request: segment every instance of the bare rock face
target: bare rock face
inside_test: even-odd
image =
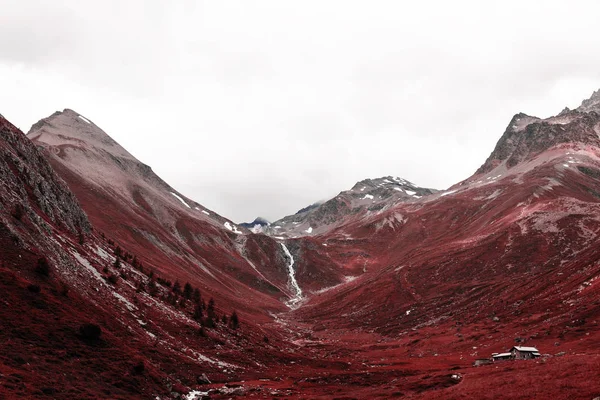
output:
[[[600,89],[596,91],[595,91],[589,99],[583,100],[582,104],[575,110],[582,112],[590,112],[594,111],[600,113]]]
[[[600,127],[600,89],[588,99],[583,101],[581,106],[575,110],[570,110],[566,108],[556,116],[544,119],[530,116],[523,113],[515,114],[490,156],[477,172],[477,174],[487,173],[503,163],[506,168],[510,168],[555,146],[565,143],[577,143],[595,146],[600,145],[600,139],[598,134]]]
[[[271,224],[266,232],[276,236],[298,237],[324,233],[352,219],[390,208],[399,203],[416,201],[422,197],[436,193],[436,189],[422,188],[407,180],[397,177],[388,176],[380,178],[362,180],[355,184],[350,190],[342,191],[336,196],[324,202],[311,205],[300,210],[295,214],[283,218]]]
[[[80,207],[74,195],[68,188],[62,179],[58,177],[39,149],[21,132],[13,125],[5,119],[0,116],[0,180],[3,184],[0,206],[8,210],[22,207],[24,214],[41,226],[45,226],[43,220],[47,218],[57,225],[65,228],[73,233],[89,232],[90,226],[86,215]]]

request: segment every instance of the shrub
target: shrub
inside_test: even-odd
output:
[[[263,337],[263,342],[268,344],[269,342],[269,338],[266,336]]]
[[[65,296],[63,297],[68,297],[69,292],[70,288],[65,284],[63,282],[60,286],[59,291],[60,295]]]
[[[46,257],[40,257],[37,262],[37,263],[35,271],[39,274],[45,276],[49,276],[50,272],[50,268],[49,263]]]
[[[145,370],[145,365],[143,360],[139,360],[133,367],[133,370],[134,374],[138,375],[143,373]]]
[[[27,287],[28,290],[33,293],[40,293],[41,289],[39,285],[31,284],[30,283]]]
[[[112,284],[115,285],[117,284],[119,280],[119,276],[115,274],[112,274],[108,276],[107,281]]]
[[[156,280],[150,279],[148,283],[148,293],[152,296],[156,296],[158,293],[158,288],[155,281]]]
[[[117,269],[121,268],[121,262],[119,257],[118,255],[115,259],[113,266],[113,267]]]
[[[98,325],[90,323],[86,323],[86,324],[81,325],[79,329],[79,333],[82,338],[90,340],[96,340],[100,339],[102,331],[100,327]]]

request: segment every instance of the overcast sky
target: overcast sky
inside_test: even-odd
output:
[[[90,119],[183,194],[239,223],[261,215],[273,221],[316,201],[331,197],[362,179],[390,175],[403,177],[421,186],[443,189],[471,175],[485,160],[514,114],[520,111],[541,117],[555,115],[566,106],[573,108],[600,86],[599,1],[504,1],[500,2],[464,1],[191,1],[130,0],[110,1],[62,1],[0,0],[0,113],[26,132],[35,121],[68,107]]]

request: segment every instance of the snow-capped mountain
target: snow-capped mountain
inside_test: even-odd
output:
[[[295,214],[285,217],[270,224],[268,228],[263,231],[276,237],[298,237],[322,234],[344,223],[349,219],[359,218],[382,212],[402,202],[413,202],[423,197],[437,192],[437,190],[420,187],[402,178],[388,176],[375,179],[366,179],[357,183],[349,190],[340,192],[337,196],[324,202],[312,204],[300,210]]]

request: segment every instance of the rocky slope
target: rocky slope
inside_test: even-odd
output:
[[[344,258],[347,270],[355,278],[314,296],[294,314],[300,321],[319,321],[319,337],[327,338],[334,330],[369,332],[383,341],[390,352],[381,352],[387,359],[385,365],[416,357],[429,359],[435,365],[437,357],[448,357],[457,363],[504,351],[515,343],[528,343],[548,354],[581,354],[581,365],[571,372],[584,375],[588,364],[597,365],[598,355],[594,349],[600,338],[598,319],[600,315],[600,217],[600,150],[598,138],[600,116],[594,110],[587,112],[576,110],[543,120],[518,114],[512,121],[490,157],[473,176],[447,190],[410,203],[400,204],[366,220],[349,220],[321,238],[333,259]],[[597,384],[567,393],[536,384],[525,391],[527,397],[561,396],[565,398],[590,396],[600,390]],[[462,393],[460,389],[445,391],[439,398],[458,398],[475,389],[472,385]],[[536,371],[536,378],[547,372]],[[349,336],[360,342],[357,334]]]
[[[184,282],[195,282],[214,292],[214,296],[236,308],[262,314],[281,309],[281,299],[291,296],[284,252],[275,241],[248,235],[249,231],[180,194],[161,179],[147,166],[137,160],[91,121],[71,110],[64,110],[42,120],[33,126],[28,135],[31,140],[45,149],[51,163],[77,196],[95,227],[131,253],[137,255],[140,261],[157,272]],[[250,304],[241,304],[240,298],[252,300]]]

